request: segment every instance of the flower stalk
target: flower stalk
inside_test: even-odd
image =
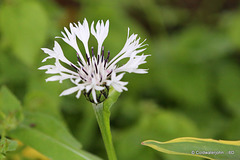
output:
[[[117,160],[116,153],[115,155],[115,150],[112,141],[112,137],[110,127],[110,111],[104,107],[103,103],[99,103],[101,104],[93,104],[93,107],[98,124],[101,132],[105,147],[107,152],[108,158],[110,160]]]

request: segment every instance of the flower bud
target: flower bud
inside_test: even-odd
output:
[[[105,87],[104,89],[99,91],[99,90],[94,91],[96,92],[96,96],[97,104],[101,103],[108,98],[109,92],[109,87],[105,85],[104,87]],[[92,103],[95,103],[96,104],[93,98],[92,93],[92,89],[88,92],[87,93],[85,89],[83,92],[83,93],[86,99]]]

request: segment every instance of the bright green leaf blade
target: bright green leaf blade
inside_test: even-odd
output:
[[[0,92],[0,111],[1,111],[6,114],[10,113],[14,111],[20,111],[21,109],[21,105],[19,101],[17,99],[6,86],[2,86]]]
[[[22,108],[20,103],[16,97],[11,93],[7,87],[3,86],[0,91],[0,132],[4,131],[5,132],[8,130],[14,129],[17,125],[17,124],[21,122],[23,118],[22,113]]]
[[[240,154],[240,141],[225,141],[221,140],[205,139],[196,138],[188,137],[182,137],[184,138],[179,138],[175,139],[165,142],[160,142],[152,140],[149,140],[142,142],[142,144],[150,147],[161,152],[167,153],[170,154],[182,155],[193,156],[211,159],[214,160],[229,160],[227,159],[235,160],[239,160]]]
[[[52,117],[41,113],[32,113],[28,112],[25,116],[26,116],[24,122],[15,130],[13,130],[10,134],[11,137],[18,139],[25,144],[30,146],[43,154],[48,157],[54,160],[64,160],[68,159],[81,160],[98,160],[100,159],[80,149],[81,145],[76,141],[62,124]]]
[[[80,149],[82,147],[80,143],[70,134],[68,130],[65,126],[66,125],[62,124],[60,120],[58,120],[52,116],[48,115],[48,114],[33,112],[25,112],[25,119],[23,123],[28,126],[33,128],[34,129],[42,132],[42,133],[54,138],[55,139],[60,142],[70,146],[71,147],[76,149]]]

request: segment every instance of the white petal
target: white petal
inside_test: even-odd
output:
[[[145,42],[145,40],[141,43],[139,43],[140,39],[139,37],[137,40],[137,34],[132,34],[129,38],[129,30],[128,28],[128,33],[127,40],[123,48],[109,63],[110,66],[108,67],[113,67],[116,63],[123,59],[128,57],[135,56],[139,53],[140,53],[146,49],[139,49],[142,47],[146,45],[143,45],[143,42]]]
[[[51,74],[56,74],[61,72],[56,69],[50,69],[48,70],[44,73]]]
[[[70,75],[62,73],[58,73],[61,75],[56,75],[48,78],[47,77],[46,82],[51,81],[60,81],[58,82],[62,83],[62,81],[66,79],[75,78],[75,76],[74,75]]]
[[[86,92],[88,92],[93,88],[92,85],[87,85],[86,88]]]
[[[148,72],[147,71],[146,69],[138,69],[139,65],[146,63],[145,59],[147,59],[145,58],[151,55],[142,55],[140,56],[135,56],[131,57],[127,63],[120,67],[116,69],[115,70],[116,73],[121,72],[137,73],[143,74]]]
[[[101,30],[100,25],[99,19],[96,25],[97,34],[99,34],[100,30]]]
[[[95,86],[94,89],[99,90],[103,90],[105,88],[101,86]]]
[[[42,70],[48,69],[54,67],[54,65],[44,65],[46,66],[42,66],[37,69]]]
[[[113,83],[112,85],[115,90],[119,92],[122,92],[123,90],[127,91],[128,89],[127,88],[123,86],[118,83]]]
[[[76,98],[79,98],[81,94],[81,90],[79,90],[76,96]]]
[[[122,90],[120,86],[113,83],[112,85],[115,90],[119,92],[122,92]]]
[[[121,73],[123,74],[118,75],[116,78],[117,81],[120,81],[123,77],[125,73]]]
[[[59,60],[56,59],[55,65],[55,69],[59,71],[59,72],[63,72],[78,76],[78,73],[70,70],[66,68],[62,65],[61,64],[59,61]],[[76,67],[76,68],[80,69],[77,67]]]
[[[62,76],[58,75],[56,75],[51,77],[50,77],[46,79],[46,82],[51,81],[56,81],[61,80]]]
[[[92,96],[95,103],[98,103],[96,97],[96,93],[95,89],[92,89]]]
[[[84,45],[85,50],[88,56],[91,56],[89,55],[88,42],[90,35],[88,23],[86,19],[86,17],[83,22],[83,23],[82,25],[79,21],[78,24],[77,26],[76,24],[76,26],[73,30],[76,35],[79,39],[80,40],[81,40]]]
[[[94,28],[94,20],[91,25],[91,30],[92,36],[93,34],[96,38],[96,32]]]
[[[128,84],[128,82],[119,81],[122,79],[122,78],[124,74],[124,73],[121,74],[117,76],[116,75],[115,71],[113,71],[111,76],[111,80],[107,80],[107,85],[110,86],[110,85],[114,87],[113,88],[119,92],[123,92],[121,91],[126,90],[128,89],[124,86]]]
[[[44,62],[48,59],[50,59],[54,57],[49,57],[51,56],[45,58],[41,61]]]
[[[53,57],[55,55],[54,51],[47,48],[41,48],[44,52],[45,53]]]
[[[57,41],[55,41],[53,51],[54,49],[55,54],[56,52],[56,57],[54,58],[58,59],[67,64],[71,64],[71,63],[64,55],[61,47]]]
[[[68,44],[75,49],[75,50],[79,55],[81,60],[85,65],[86,63],[83,56],[82,55],[77,43],[76,38],[76,31],[77,33],[79,32],[77,28],[76,30],[76,26],[75,28],[71,22],[70,24],[70,30],[72,32],[69,32],[69,30],[65,27],[64,29],[67,34],[67,35],[63,32],[61,32],[63,36],[63,38],[61,37],[55,37],[57,38],[61,38]]]
[[[118,84],[122,86],[124,86],[128,84],[128,82],[118,81]]]
[[[107,20],[105,26],[103,20],[101,20],[101,24],[99,20],[96,25],[96,30],[95,32],[94,26],[94,22],[92,22],[91,27],[91,32],[93,36],[97,39],[98,45],[98,49],[97,54],[100,55],[101,53],[101,49],[102,45],[108,34],[109,30],[109,20]]]
[[[77,86],[75,87],[73,87],[65,90],[59,95],[61,96],[68,95],[73,93],[79,90],[79,87]]]
[[[107,20],[105,26],[105,31],[104,29],[105,33],[104,31],[105,38],[104,39],[107,37],[109,30],[109,20]]]

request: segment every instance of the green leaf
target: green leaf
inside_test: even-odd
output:
[[[170,154],[182,155],[193,156],[211,159],[214,160],[225,160],[229,159],[234,160],[239,160],[240,154],[240,141],[228,141],[220,140],[206,139],[187,137],[183,137],[164,142],[160,142],[152,140],[149,140],[142,142],[142,144],[150,147],[161,152],[162,152]]]
[[[0,149],[0,153],[6,153],[8,151],[12,151],[16,150],[17,146],[17,142],[13,140],[8,139],[4,137],[0,139],[0,147],[1,145]]]
[[[9,151],[13,151],[16,150],[17,146],[17,142],[6,138],[5,137],[6,132],[10,130],[15,129],[20,122],[21,122],[23,118],[22,114],[22,110],[20,102],[17,99],[8,89],[7,87],[3,86],[0,91],[0,132],[1,136],[0,143],[0,159],[1,159],[5,158],[5,154]]]
[[[81,160],[98,160],[100,159],[85,151],[81,150],[81,146],[71,134],[67,130],[61,123],[54,118],[48,115],[41,113],[37,113],[25,112],[25,119],[22,124],[20,124],[18,128],[12,131],[10,134],[13,138],[19,139],[21,141],[25,144],[30,146],[43,154],[48,157],[54,160],[64,160],[68,159]]]
[[[27,65],[32,66],[34,63],[35,58],[45,40],[47,33],[48,18],[46,12],[38,1],[30,0],[24,1],[18,1],[10,3],[3,3],[0,8],[0,31],[2,34],[4,40],[6,40],[13,50],[13,52],[17,58],[18,58]]]
[[[17,125],[17,124],[21,122],[23,118],[21,105],[20,103],[14,95],[9,91],[7,87],[3,86],[0,91],[0,132],[9,130],[14,129]]]
[[[3,159],[8,151],[12,151],[16,150],[17,146],[17,142],[13,140],[8,139],[4,137],[1,137],[0,142],[0,160]]]
[[[16,150],[18,145],[17,141],[8,139],[7,142],[8,140],[8,147],[7,151],[15,151]]]
[[[21,109],[21,105],[19,101],[17,99],[10,91],[6,86],[2,86],[0,92],[0,109],[3,113],[8,114],[12,112],[13,111],[20,111]]]

